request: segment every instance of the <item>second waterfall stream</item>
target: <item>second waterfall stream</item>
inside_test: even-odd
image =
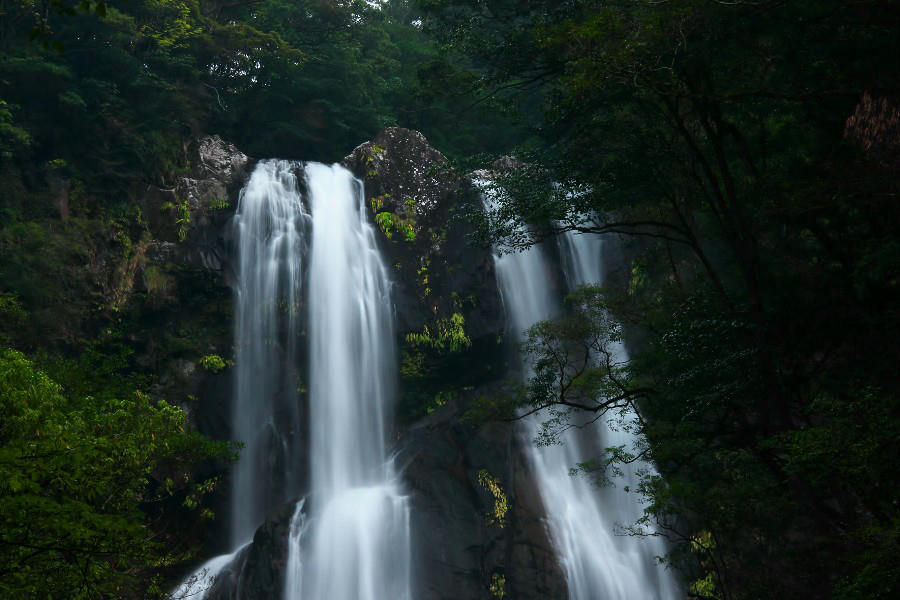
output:
[[[523,419],[524,442],[546,512],[546,524],[566,578],[569,600],[674,600],[682,595],[672,573],[656,563],[656,557],[666,554],[665,545],[659,537],[640,538],[616,534],[621,527],[633,525],[643,513],[636,494],[627,492],[623,487],[636,488],[638,468],[646,465],[624,465],[622,479],[616,478],[615,487],[600,488],[583,475],[572,475],[571,470],[580,464],[601,456],[606,447],[621,445],[632,446],[632,434],[614,430],[603,421],[569,429],[562,437],[562,445],[537,446],[532,440],[538,435],[542,412]],[[556,317],[563,307],[552,283],[554,275],[544,247],[537,244],[524,251],[495,256],[496,275],[507,317],[508,335],[515,340],[524,341],[527,330],[538,322]],[[572,291],[580,286],[602,284],[602,243],[598,237],[568,233],[558,239],[567,287]],[[492,206],[490,185],[484,180],[475,182],[484,190],[485,209],[490,212]],[[526,380],[532,369],[523,360],[520,375]],[[625,360],[625,348],[618,348],[619,360]]]

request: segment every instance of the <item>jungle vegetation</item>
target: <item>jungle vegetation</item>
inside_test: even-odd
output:
[[[550,437],[572,415],[597,414],[615,421],[623,405],[637,410],[638,421],[618,424],[644,433],[646,446],[611,449],[591,468],[602,475],[638,455],[654,460],[663,477],[647,473],[642,487],[651,502],[647,516],[674,542],[672,561],[684,560],[693,598],[888,598],[897,593],[899,521],[896,468],[900,427],[897,357],[900,256],[897,188],[900,148],[898,73],[900,7],[893,1],[592,1],[426,0],[426,28],[482,69],[483,94],[508,96],[539,105],[533,140],[515,151],[524,164],[499,179],[506,193],[490,218],[472,215],[485,239],[515,250],[568,231],[622,240],[622,264],[604,291],[588,290],[572,298],[569,318],[534,328],[525,347],[540,368],[519,404],[555,407],[563,416],[546,431]],[[618,334],[606,317],[610,313],[622,325],[632,355],[629,363],[591,362],[566,349],[588,347],[604,358]]]
[[[479,243],[519,249],[570,230],[617,239],[622,255],[606,288],[580,291],[562,321],[537,325],[524,349],[548,366],[558,350],[586,340],[601,353],[622,331],[632,359],[625,365],[565,363],[566,369],[541,371],[515,402],[614,417],[621,406],[636,409],[646,446],[611,449],[586,470],[614,478],[616,463],[640,456],[654,461],[662,477],[648,475],[639,491],[650,500],[647,516],[672,540],[671,563],[684,572],[692,598],[888,598],[897,595],[900,519],[898,508],[900,203],[900,7],[895,0],[561,0],[211,0],[0,0],[0,348],[0,595],[7,597],[153,597],[188,558],[200,536],[173,536],[172,530],[214,516],[206,499],[234,449],[201,438],[187,423],[181,397],[149,398],[174,390],[156,371],[162,362],[227,354],[210,340],[228,336],[229,298],[199,272],[145,273],[144,291],[134,295],[130,279],[149,235],[134,198],[149,185],[168,187],[187,167],[187,139],[217,133],[251,155],[336,161],[389,124],[418,129],[462,171],[514,153],[523,164],[499,178],[507,192],[490,220],[471,214]],[[165,334],[138,361],[136,347],[148,328],[164,323]],[[60,182],[69,187],[65,207],[58,204]]]

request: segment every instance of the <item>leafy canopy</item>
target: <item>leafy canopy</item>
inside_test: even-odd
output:
[[[145,595],[154,595],[154,588],[139,578],[177,558],[155,532],[146,507],[179,498],[187,505],[196,506],[199,496],[211,490],[210,482],[193,482],[187,468],[202,459],[228,454],[225,445],[210,442],[187,429],[184,411],[163,402],[153,403],[141,392],[124,399],[67,396],[63,389],[18,352],[6,349],[0,352],[0,447],[0,593],[5,597],[101,598],[130,596],[142,584]]]

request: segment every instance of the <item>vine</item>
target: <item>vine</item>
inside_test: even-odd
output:
[[[499,483],[499,479],[490,474],[486,469],[481,469],[477,475],[479,484],[493,496],[494,500],[494,505],[492,513],[488,515],[488,519],[491,524],[496,525],[501,528],[505,527],[508,508],[508,499]]]

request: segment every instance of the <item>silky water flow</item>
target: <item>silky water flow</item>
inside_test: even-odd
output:
[[[653,468],[646,464],[624,465],[622,477],[613,478],[613,487],[600,487],[583,474],[571,474],[572,469],[589,460],[601,456],[604,448],[624,444],[629,448],[634,443],[633,434],[612,428],[603,420],[580,428],[571,428],[561,435],[562,444],[538,446],[533,441],[539,434],[542,412],[525,418],[523,425],[525,444],[543,502],[547,510],[546,524],[565,576],[570,600],[672,600],[682,595],[672,573],[657,563],[656,557],[667,553],[661,538],[621,535],[622,526],[633,525],[643,512],[637,494],[625,492],[625,487],[635,489],[638,468]],[[561,312],[561,303],[552,285],[553,273],[544,246],[536,245],[524,251],[495,255],[496,276],[507,317],[509,336],[519,342],[524,341],[527,330],[537,322],[553,318]],[[560,250],[567,287],[574,289],[581,286],[602,283],[602,242],[593,236],[568,233],[560,239]],[[493,205],[491,195],[497,193],[487,181],[476,181],[484,191],[485,208],[489,211]],[[524,380],[531,374],[530,366],[523,358],[521,371]],[[618,361],[626,360],[624,348],[619,347],[616,352]]]
[[[245,445],[234,471],[231,504],[231,536],[234,553],[212,558],[173,592],[173,598],[202,598],[220,573],[249,541],[269,510],[297,495],[301,472],[308,467],[311,493],[296,504],[290,524],[284,592],[285,599],[374,600],[407,600],[411,597],[409,508],[386,452],[385,439],[397,370],[390,282],[366,214],[362,183],[340,165],[263,161],[258,164],[242,192],[234,222],[238,264],[236,299],[234,433]],[[298,331],[305,317],[309,362],[308,429],[304,430],[299,408]],[[302,463],[300,443],[309,443],[308,464]],[[305,178],[306,200],[304,204],[297,172]]]

